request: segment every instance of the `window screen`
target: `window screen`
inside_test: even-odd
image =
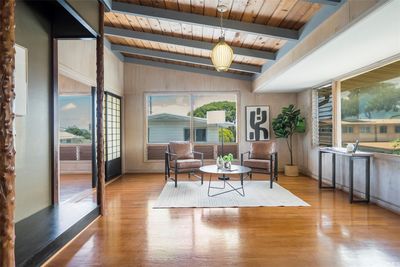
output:
[[[106,92],[105,97],[105,133],[106,139],[105,137],[106,155],[106,161],[110,161],[117,158],[121,157],[121,99]]]
[[[316,94],[317,102],[317,110],[318,140],[318,145],[323,146],[332,146],[332,86],[328,86],[317,90]]]

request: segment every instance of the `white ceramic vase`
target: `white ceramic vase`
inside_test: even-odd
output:
[[[230,170],[231,168],[231,162],[230,161],[226,161],[225,163],[224,161],[224,168]]]

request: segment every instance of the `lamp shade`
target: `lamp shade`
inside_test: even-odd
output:
[[[216,70],[219,72],[228,70],[232,62],[233,58],[233,51],[231,47],[225,42],[224,38],[221,37],[218,43],[216,44],[212,50],[211,57],[212,62]]]
[[[223,110],[219,110],[221,111],[208,111],[207,114],[207,124],[221,124],[225,123],[225,111]]]

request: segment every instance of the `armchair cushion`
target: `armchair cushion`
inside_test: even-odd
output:
[[[201,167],[202,165],[202,161],[197,159],[178,159],[177,162],[177,168],[181,170],[182,169],[196,169]],[[171,168],[175,168],[175,160],[174,160],[170,162],[170,166]]]
[[[270,166],[271,164],[269,160],[251,159],[247,160],[244,160],[243,165],[250,168],[255,169],[259,169],[270,170]]]
[[[178,159],[193,159],[194,157],[193,153],[192,152],[192,146],[190,142],[170,142],[168,146],[169,152],[177,155],[172,157],[173,160]]]
[[[272,153],[276,152],[276,145],[274,141],[265,141],[263,142],[255,142],[251,143],[251,147],[250,152],[249,159],[260,159],[269,160],[271,156]]]

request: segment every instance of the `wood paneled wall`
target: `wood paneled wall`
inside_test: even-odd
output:
[[[240,143],[239,152],[246,152],[249,148],[249,143],[245,141],[245,122],[244,118],[245,106],[250,105],[269,105],[271,112],[271,118],[276,117],[282,107],[291,104],[296,104],[296,93],[282,94],[273,93],[271,94],[255,94],[251,92],[251,82],[217,77],[213,77],[205,75],[138,65],[127,63],[124,68],[124,78],[125,82],[124,99],[124,153],[124,170],[127,172],[157,172],[163,170],[163,161],[157,162],[145,162],[145,143],[146,139],[144,126],[145,124],[145,111],[144,94],[154,92],[239,92],[238,107],[239,105],[238,120],[238,136]],[[281,167],[289,162],[289,156],[285,141],[281,139],[278,142],[279,158]]]
[[[60,74],[58,77],[58,83],[59,95],[91,95],[91,88],[89,85],[81,83],[66,76]]]
[[[96,40],[58,40],[59,60],[59,66],[60,74],[90,86],[96,86]],[[104,78],[105,90],[112,92],[118,95],[123,95],[123,68],[124,63],[119,60],[106,46],[104,49]]]

